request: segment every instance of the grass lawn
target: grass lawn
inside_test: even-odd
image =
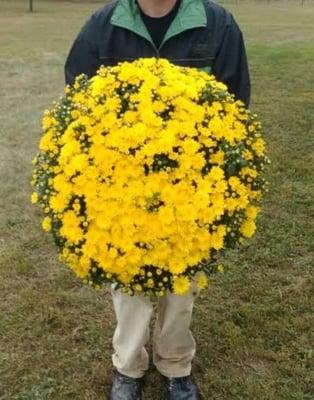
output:
[[[199,347],[194,364],[194,373],[205,400],[309,400],[313,398],[313,338],[310,331],[314,325],[311,298],[313,294],[313,223],[314,47],[314,2],[306,1],[303,7],[296,2],[242,2],[225,4],[236,17],[245,35],[252,78],[252,108],[262,119],[272,161],[269,173],[271,188],[266,198],[256,237],[244,248],[229,253],[225,261],[227,272],[212,279],[210,287],[201,296],[196,305],[192,328]],[[107,290],[97,293],[80,283],[65,266],[60,266],[50,237],[42,233],[40,226],[40,213],[29,202],[31,166],[30,162],[37,150],[42,112],[61,93],[63,86],[63,64],[71,43],[84,19],[101,4],[34,0],[35,14],[26,13],[27,1],[0,0],[0,280],[0,400],[7,400],[87,400],[106,399],[112,377],[111,356],[111,340],[114,324],[110,295]],[[161,400],[161,380],[153,368],[149,372],[145,400]]]

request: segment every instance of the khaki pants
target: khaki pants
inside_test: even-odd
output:
[[[195,341],[190,330],[190,326],[194,301],[199,291],[193,282],[190,292],[183,296],[168,293],[163,297],[159,299],[157,319],[153,339],[153,362],[161,374],[168,377],[180,377],[189,375],[191,371],[191,362],[195,353]],[[113,339],[114,353],[112,357],[113,364],[120,373],[135,378],[142,377],[149,366],[149,358],[145,346],[150,337],[149,326],[153,311],[153,306],[151,300],[148,296],[140,295],[131,296],[124,294],[120,291],[112,289],[113,306],[116,314],[117,324]]]

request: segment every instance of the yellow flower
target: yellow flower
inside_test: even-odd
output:
[[[197,276],[196,281],[197,287],[201,290],[207,288],[208,284],[208,279],[206,275],[205,274],[201,274]]]
[[[79,219],[74,212],[70,210],[65,213],[62,218],[62,226],[60,230],[60,234],[67,239],[74,243],[78,243],[82,238],[83,234],[82,228],[80,226],[80,221]]]
[[[39,147],[41,151],[51,151],[55,150],[56,147],[53,141],[53,132],[54,131],[50,130],[41,138]]]
[[[210,156],[210,160],[212,164],[216,164],[220,165],[224,163],[224,161],[225,153],[222,151],[220,150]]]
[[[215,249],[215,250],[219,250],[223,248],[223,245],[224,237],[217,232],[214,232],[211,237],[211,247]]]
[[[137,284],[134,286],[134,290],[139,293],[143,292],[143,288],[140,284]]]
[[[243,167],[245,168],[242,168],[240,174],[241,172],[241,176],[248,176],[252,178],[255,178],[257,176],[257,172],[256,169],[251,168],[247,167]]]
[[[248,206],[246,210],[246,214],[247,218],[251,220],[255,220],[257,216],[260,211],[260,207],[253,206],[249,205],[251,206]]]
[[[189,279],[185,276],[177,276],[173,278],[172,288],[173,286],[173,292],[178,295],[183,295],[187,293],[189,291],[190,287],[190,283]]]
[[[253,159],[253,156],[252,152],[247,149],[245,149],[243,153],[243,157],[247,160],[248,160],[248,161]]]
[[[256,226],[253,220],[248,219],[241,225],[240,230],[240,231],[243,235],[244,236],[248,238],[252,237],[255,232],[256,228]]]
[[[50,217],[45,217],[42,222],[42,226],[45,231],[48,232],[50,231],[52,226],[51,227],[51,222],[52,222]]]
[[[265,151],[265,142],[262,138],[258,138],[252,145],[252,149],[255,151],[258,156],[263,156]]]
[[[33,194],[32,192],[31,198],[31,202],[32,204],[36,204],[38,201],[38,195],[35,191]]]
[[[63,193],[60,193],[56,195],[52,197],[51,196],[49,203],[52,210],[57,213],[63,211],[67,204],[67,199]]]
[[[217,267],[217,271],[220,273],[223,273],[224,271],[224,266],[221,264],[220,263]]]

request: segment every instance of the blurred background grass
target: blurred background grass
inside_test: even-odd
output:
[[[230,1],[223,4],[233,13],[242,29],[246,42],[252,79],[252,108],[262,120],[272,162],[269,172],[271,188],[264,202],[264,211],[259,221],[257,236],[240,250],[229,252],[225,260],[226,273],[213,278],[210,286],[197,301],[192,328],[198,345],[193,371],[205,399],[226,400],[309,400],[313,398],[313,339],[311,331],[313,324],[312,296],[313,292],[313,198],[314,68],[314,2],[308,1],[302,6],[297,2],[269,2]],[[115,324],[108,290],[97,293],[81,284],[64,266],[60,266],[50,237],[43,234],[40,228],[40,213],[29,204],[31,161],[37,150],[42,112],[61,94],[63,87],[63,64],[70,46],[83,22],[101,3],[88,2],[34,1],[35,13],[26,13],[28,2],[0,0],[0,305],[0,400],[88,399],[106,399],[111,380],[111,337]],[[160,376],[151,368],[144,400],[162,400]]]

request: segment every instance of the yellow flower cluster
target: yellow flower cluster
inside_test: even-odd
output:
[[[102,67],[92,79],[80,75],[72,87],[66,87],[65,95],[52,109],[46,111],[43,120],[43,135],[39,144],[40,151],[34,161],[33,183],[36,189],[32,196],[32,202],[41,204],[45,214],[42,226],[47,231],[51,230],[60,249],[60,259],[66,262],[78,276],[99,286],[104,281],[113,282],[130,294],[144,292],[150,294],[162,295],[167,289],[179,294],[186,293],[197,272],[204,270],[205,274],[196,279],[199,288],[206,287],[208,274],[217,270],[216,256],[222,249],[233,246],[244,238],[254,235],[256,217],[260,209],[258,205],[266,185],[261,174],[268,160],[265,154],[265,144],[260,132],[261,127],[255,116],[228,93],[225,85],[215,80],[213,76],[195,69],[178,67],[162,59],[142,59],[131,63],[123,63],[113,67]]]

